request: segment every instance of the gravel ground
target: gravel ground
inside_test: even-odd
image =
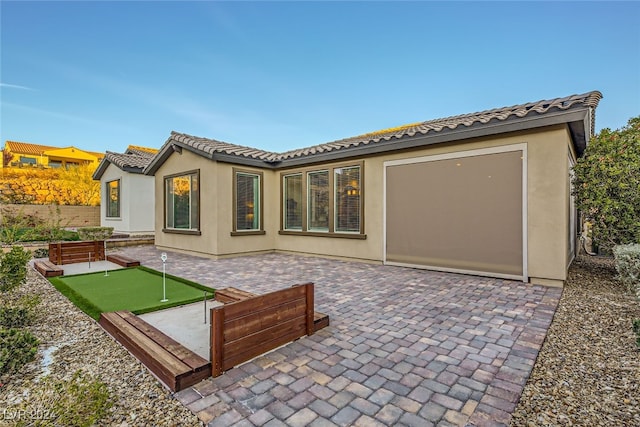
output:
[[[17,290],[16,294],[39,294],[43,300],[37,307],[38,317],[30,329],[41,342],[36,360],[23,367],[19,375],[0,377],[0,425],[12,425],[15,421],[7,420],[2,411],[6,410],[8,414],[16,414],[11,410],[21,406],[29,411],[46,410],[51,403],[41,396],[41,377],[47,373],[55,380],[68,380],[78,369],[90,378],[98,379],[107,384],[114,403],[107,416],[100,421],[100,425],[132,426],[145,425],[178,425],[197,426],[202,425],[197,417],[172,396],[136,359],[104,332],[98,324],[78,309],[46,280],[30,268],[28,282]]]
[[[553,321],[535,365],[512,419],[512,426],[584,425],[593,426],[640,426],[640,353],[635,344],[635,336],[632,330],[632,320],[640,317],[640,302],[615,279],[616,272],[611,259],[598,257],[585,257],[576,260],[570,270],[570,274]]]

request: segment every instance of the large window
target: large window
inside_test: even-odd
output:
[[[241,234],[249,234],[263,231],[262,216],[262,173],[247,172],[234,169],[234,232]]]
[[[282,208],[282,234],[304,234],[327,235],[338,237],[355,237],[364,238],[362,192],[362,164],[324,169],[299,171],[282,176],[283,201]]]
[[[120,180],[113,180],[106,183],[106,218],[120,218]]]
[[[329,231],[329,171],[320,171],[318,172],[312,172],[308,173],[307,198],[308,231],[320,231],[324,232]]]
[[[302,178],[302,174],[296,174],[284,176],[283,181],[284,207],[283,208],[284,215],[283,222],[283,227],[287,230],[302,230],[302,216],[304,200],[303,201]]]
[[[361,207],[360,204],[361,181],[360,176],[360,167],[348,167],[342,168],[334,169],[335,215],[335,232],[360,232]]]
[[[183,174],[164,177],[165,191],[165,231],[199,231],[199,171],[193,171]]]

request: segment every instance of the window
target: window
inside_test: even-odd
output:
[[[360,167],[348,167],[342,168],[334,169],[335,213],[335,232],[360,232],[360,189],[361,185],[360,174]]]
[[[234,232],[238,232],[238,234],[255,234],[255,232],[263,233],[262,212],[262,173],[258,173],[246,172],[234,169]]]
[[[36,163],[36,159],[34,158],[22,156],[20,156],[20,163],[24,164],[28,164],[35,165]]]
[[[48,162],[48,166],[52,168],[60,168],[62,165],[62,161],[51,160]]]
[[[120,180],[114,180],[106,183],[106,218],[116,218],[120,217]]]
[[[169,176],[164,178],[165,188],[165,231],[173,231],[182,232],[199,231],[199,170],[178,175]]]
[[[308,173],[308,183],[307,187],[308,191],[307,200],[308,226],[309,231],[329,231],[329,171],[321,171],[319,172],[312,172]]]
[[[340,237],[364,238],[362,192],[362,164],[318,170],[308,170],[282,175],[282,187],[283,191],[282,206],[282,234],[299,234],[299,233]]]
[[[284,216],[283,220],[284,229],[289,230],[302,230],[302,209],[304,201],[303,202],[302,181],[302,174],[296,174],[292,175],[284,176],[284,207],[283,205]]]

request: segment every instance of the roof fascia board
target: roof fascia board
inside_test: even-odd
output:
[[[142,174],[143,172],[143,168],[136,167],[130,166],[125,166],[121,168],[120,169],[126,172],[137,174]]]
[[[239,165],[247,166],[270,169],[277,169],[277,165],[265,161],[260,159],[251,158],[229,154],[217,152],[211,157],[214,160],[227,163],[231,163]]]
[[[105,156],[101,161],[99,165],[96,169],[96,170],[92,176],[93,181],[94,180],[100,180],[102,176],[106,171],[108,167],[111,163]]]

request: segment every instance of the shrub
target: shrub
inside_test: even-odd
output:
[[[640,319],[635,319],[633,322],[633,330],[636,335],[636,344],[639,349],[640,349]]]
[[[16,427],[65,426],[83,426],[104,425],[100,421],[108,412],[113,405],[113,399],[105,383],[97,379],[89,379],[78,369],[69,380],[62,380],[45,377],[17,406],[8,408],[7,414],[36,411],[37,416],[30,418],[24,417],[16,422]]]
[[[629,119],[627,126],[617,130],[604,129],[592,139],[585,151],[585,155],[578,160],[574,168],[574,193],[576,197],[576,204],[586,220],[592,223],[593,241],[599,248],[610,250],[614,245],[634,243],[640,240],[640,172],[640,116]]]
[[[93,425],[104,416],[112,405],[111,397],[106,384],[98,380],[90,380],[83,376],[82,371],[76,371],[70,381],[66,382],[59,382],[54,385],[58,399],[55,402],[52,412],[58,415],[55,423],[59,425],[78,426],[89,426]]]
[[[31,258],[31,253],[19,246],[15,246],[8,252],[0,257],[0,291],[7,291],[20,285],[26,281],[26,276],[27,272],[26,265]]]
[[[33,258],[46,258],[49,256],[49,252],[48,248],[39,248],[33,251]]]
[[[18,371],[21,367],[35,358],[39,342],[37,338],[32,335],[29,331],[11,328],[12,329],[0,329],[0,375],[13,373]]]
[[[35,317],[36,314],[34,308],[42,301],[39,295],[28,295],[21,298],[15,303],[0,307],[0,327],[9,328],[21,328],[30,325]]]
[[[629,290],[634,291],[640,296],[640,244],[630,244],[628,245],[619,245],[614,247],[613,251],[615,259],[615,266],[619,276],[619,280],[627,286]]]
[[[104,240],[109,238],[113,235],[114,227],[84,227],[82,228],[78,228],[77,232],[81,240]]]
[[[32,317],[32,311],[28,307],[22,306],[18,306],[16,307],[0,307],[0,326],[7,328],[21,328],[27,326],[31,323]]]

